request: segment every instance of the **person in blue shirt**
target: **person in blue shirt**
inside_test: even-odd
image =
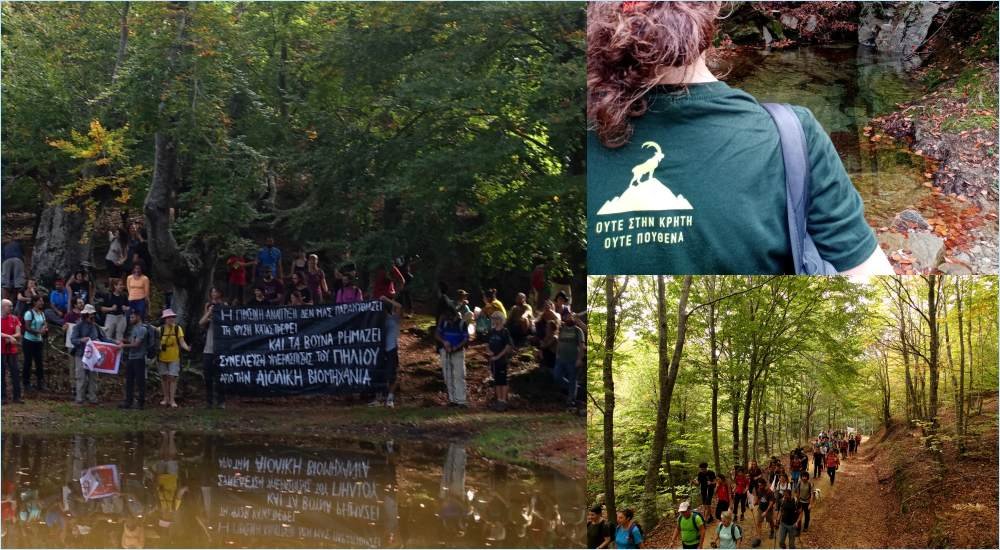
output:
[[[49,307],[45,310],[44,314],[48,322],[61,327],[64,325],[64,317],[69,308],[70,302],[70,290],[66,288],[62,279],[56,279],[54,283],[55,288],[49,293]]]
[[[279,280],[283,279],[283,272],[281,264],[282,256],[280,249],[274,246],[274,238],[269,236],[265,241],[265,245],[257,254],[255,271],[256,277],[262,277],[265,269],[269,267],[272,273],[276,275]]]
[[[440,357],[443,375],[446,384],[449,406],[466,407],[466,387],[465,348],[468,342],[468,326],[457,309],[453,305],[448,313],[442,316],[436,331],[436,338],[440,345]]]
[[[617,512],[617,526],[615,532],[615,547],[621,549],[638,549],[643,541],[643,537],[641,529],[634,519],[634,511],[630,508],[626,508],[625,510]]]

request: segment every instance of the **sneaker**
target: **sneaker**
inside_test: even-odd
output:
[[[387,399],[385,403],[385,406],[389,408],[394,408],[394,399],[391,397]]]

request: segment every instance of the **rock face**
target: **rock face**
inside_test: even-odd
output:
[[[79,243],[80,236],[84,234],[84,217],[78,213],[67,213],[61,206],[49,206],[42,211],[32,254],[31,268],[32,276],[38,278],[40,283],[48,286],[55,278],[68,276],[85,261],[93,263],[93,253],[91,240],[84,244]]]
[[[952,2],[903,2],[895,5],[886,5],[879,10],[875,7],[868,9],[862,18],[858,31],[859,43],[875,47],[881,53],[893,55],[913,55],[927,37],[934,17],[942,10],[948,9]]]

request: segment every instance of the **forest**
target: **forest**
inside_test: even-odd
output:
[[[915,453],[952,470],[965,461],[985,466],[996,482],[997,278],[930,276],[873,278],[861,284],[838,278],[703,276],[689,277],[591,277],[590,286],[591,315],[589,349],[588,495],[591,502],[604,501],[610,516],[629,506],[650,530],[664,517],[672,518],[677,503],[688,498],[697,463],[706,461],[717,473],[730,472],[732,468],[808,445],[821,430],[855,429],[875,441],[898,427],[920,444]],[[927,478],[921,492],[949,487],[944,476]]]
[[[421,282],[429,296],[441,278],[474,287],[506,282],[522,288],[539,257],[548,261],[553,275],[583,274],[584,76],[584,10],[582,4],[237,2],[67,2],[3,4],[3,195],[6,239],[21,237],[31,258],[31,270],[44,285],[105,253],[107,229],[122,215],[145,221],[155,284],[174,288],[173,302],[183,321],[202,302],[224,255],[254,251],[266,235],[274,234],[278,244],[319,253],[325,263],[351,259],[363,272],[398,256],[421,257]]]

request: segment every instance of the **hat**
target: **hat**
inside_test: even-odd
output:
[[[690,506],[689,502],[685,501],[680,504],[678,508],[679,512],[684,512],[689,510]]]
[[[168,308],[162,311],[161,319],[165,319],[169,317],[175,317],[177,316],[175,312],[170,308]]]
[[[462,289],[458,289],[456,293],[460,296],[468,296],[468,292]]]
[[[90,314],[95,314],[96,312],[95,308],[90,304],[86,304],[82,311],[81,310],[81,314],[85,315]]]

